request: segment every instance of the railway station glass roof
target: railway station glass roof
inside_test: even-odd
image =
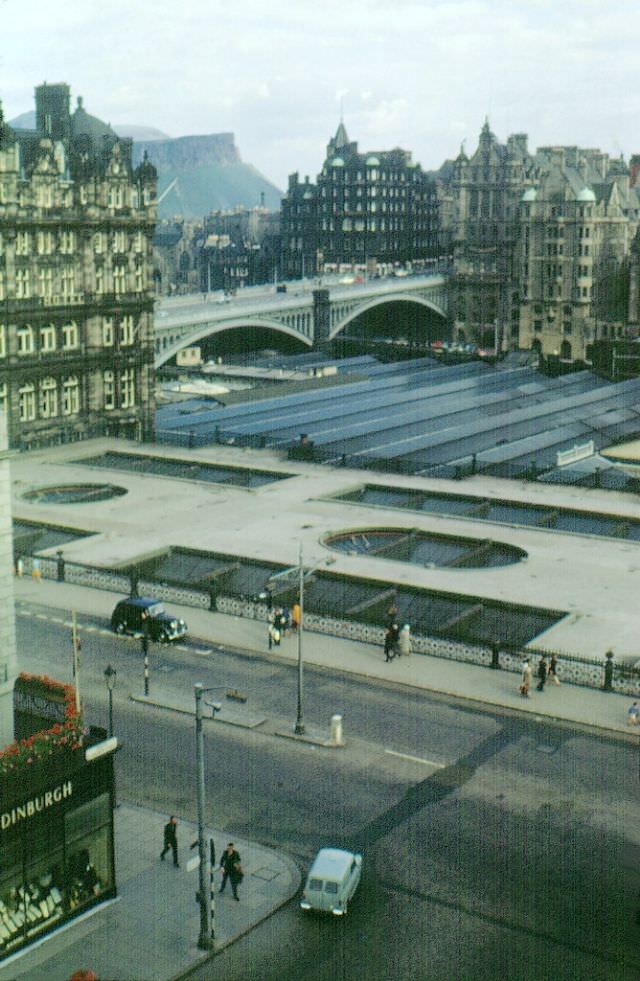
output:
[[[92,467],[147,474],[152,474],[163,477],[176,478],[252,488],[263,486],[290,477],[288,473],[266,471],[247,468],[226,467],[189,460],[164,458],[131,453],[107,452],[94,457],[77,458],[69,462],[75,465],[79,464]]]

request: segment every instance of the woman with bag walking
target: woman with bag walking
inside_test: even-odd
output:
[[[522,697],[529,698],[529,692],[532,676],[532,669],[528,658],[523,662],[522,669],[522,673],[521,682],[519,690]]]

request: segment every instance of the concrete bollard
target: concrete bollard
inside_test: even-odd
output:
[[[339,746],[343,745],[342,719],[342,715],[335,715],[331,717],[330,730],[330,744],[334,746]]]

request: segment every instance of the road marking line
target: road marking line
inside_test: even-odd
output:
[[[433,766],[437,768],[445,768],[447,764],[439,763],[422,758],[388,749],[384,749],[386,754],[430,766]]]

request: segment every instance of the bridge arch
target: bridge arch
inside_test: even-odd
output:
[[[446,322],[448,318],[445,310],[440,306],[432,301],[410,293],[395,293],[391,296],[388,295],[374,298],[367,302],[359,304],[345,310],[339,309],[339,315],[341,319],[330,329],[329,340],[336,338],[353,320],[369,311],[383,306],[400,302],[407,302],[428,309],[441,317]]]
[[[203,339],[230,330],[253,328],[270,330],[290,336],[309,347],[313,346],[313,338],[304,335],[293,327],[274,320],[263,318],[253,318],[249,319],[240,317],[239,318],[205,323],[178,340],[168,345],[164,350],[155,352],[154,366],[157,370],[178,354],[183,348],[193,346]]]

